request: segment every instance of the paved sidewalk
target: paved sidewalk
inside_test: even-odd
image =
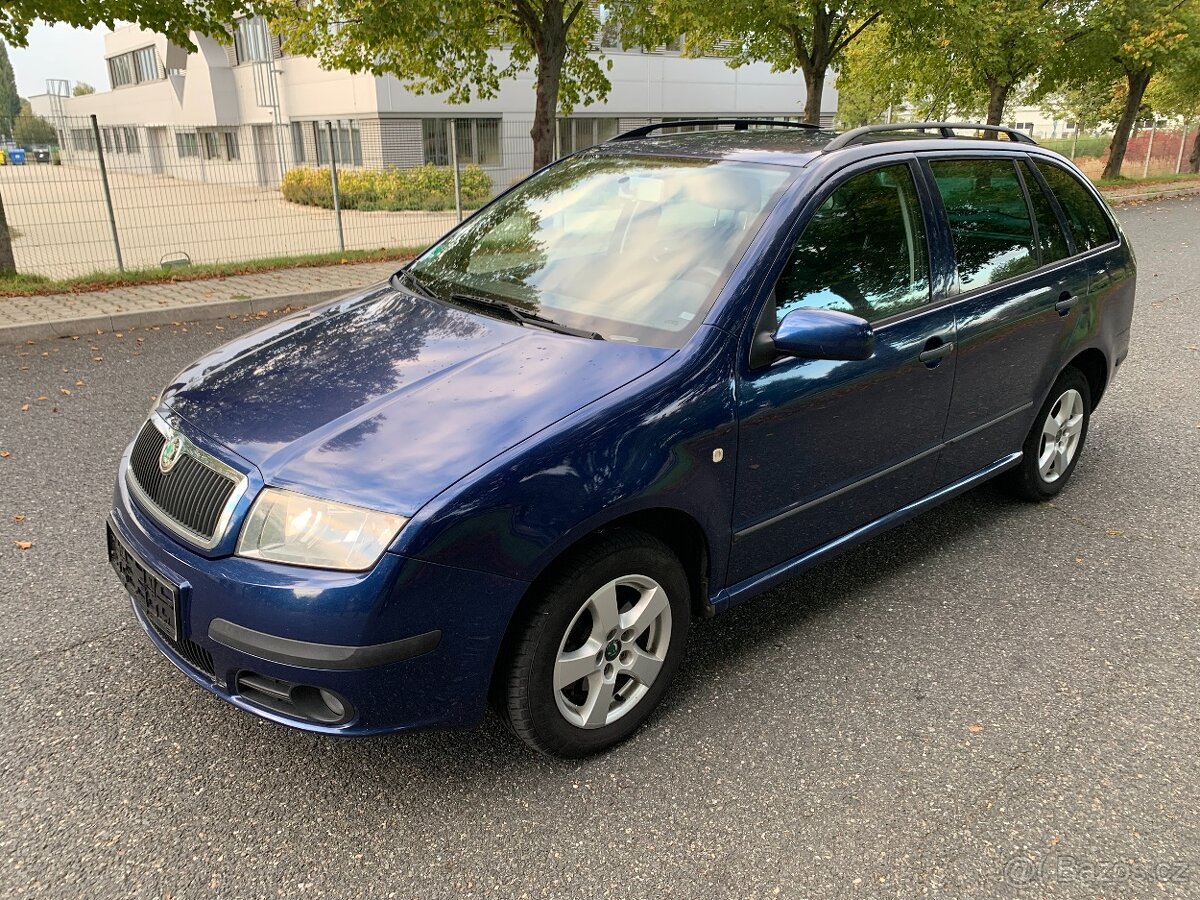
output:
[[[271,272],[211,279],[118,288],[92,292],[25,297],[0,297],[0,345],[59,336],[69,336],[175,322],[200,320],[312,305],[387,278],[403,264],[399,261],[276,270]]]

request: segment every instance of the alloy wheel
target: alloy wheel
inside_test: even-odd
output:
[[[1041,478],[1048,484],[1058,480],[1069,467],[1079,447],[1085,414],[1084,400],[1079,391],[1072,388],[1065,391],[1052,406],[1044,422],[1039,442],[1038,467]]]
[[[553,670],[553,688],[558,709],[566,720],[579,728],[594,729],[609,725],[624,716],[644,698],[661,671],[671,640],[672,614],[667,592],[649,576],[631,574],[614,579],[594,592],[577,611],[560,643]]]

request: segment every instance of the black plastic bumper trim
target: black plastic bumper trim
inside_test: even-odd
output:
[[[244,627],[218,617],[211,621],[208,632],[210,639],[229,648],[247,653],[262,659],[286,665],[317,669],[361,669],[385,665],[413,658],[433,651],[440,643],[441,631],[437,630],[387,643],[364,646],[351,646],[315,643],[279,637]]]

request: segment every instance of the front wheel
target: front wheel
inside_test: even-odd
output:
[[[526,617],[518,624],[500,700],[501,712],[513,732],[533,748],[548,755],[575,758],[605,750],[631,735],[654,710],[681,662],[689,626],[690,607],[688,581],[679,562],[662,541],[636,531],[622,531],[609,534],[569,559],[542,590]]]
[[[1086,440],[1091,410],[1090,388],[1086,378],[1078,369],[1068,368],[1060,376],[1053,386],[1024,443],[1021,463],[1009,474],[1008,485],[1018,497],[1035,501],[1045,501],[1060,492],[1073,472]]]

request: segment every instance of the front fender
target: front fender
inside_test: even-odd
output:
[[[723,581],[729,545],[729,522],[736,468],[736,423],[733,386],[733,341],[721,330],[706,326],[669,362],[506,452],[423,507],[404,530],[395,551],[431,562],[456,561],[452,564],[530,582],[565,550],[606,523],[635,512],[652,509],[679,510],[696,520],[708,538],[713,581]]]

